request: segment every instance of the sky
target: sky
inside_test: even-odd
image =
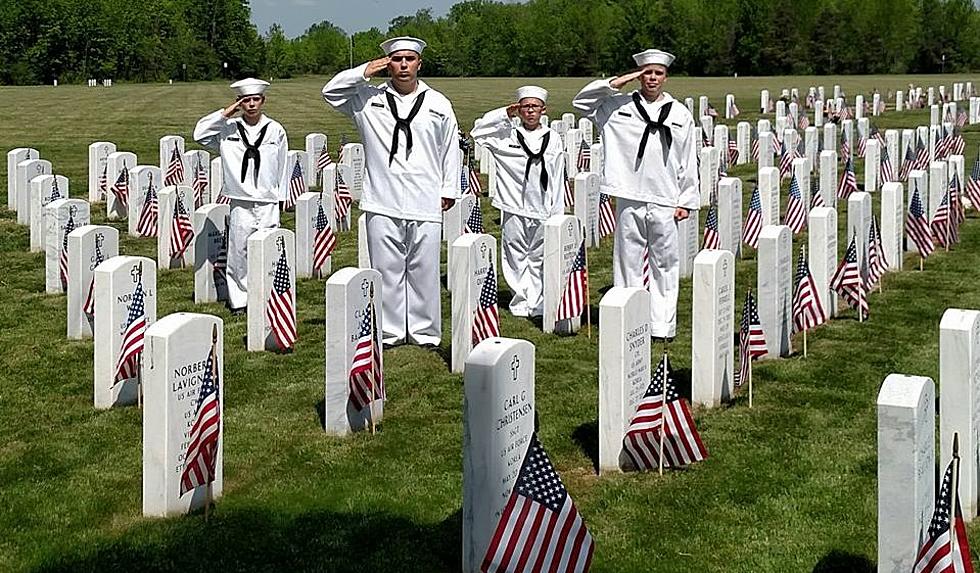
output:
[[[302,34],[313,24],[327,20],[349,33],[365,30],[375,27],[385,31],[390,20],[397,16],[413,14],[421,9],[431,8],[435,17],[445,15],[451,6],[460,0],[250,0],[252,19],[261,34],[265,34],[271,25],[277,22],[282,26],[287,37],[296,37]]]

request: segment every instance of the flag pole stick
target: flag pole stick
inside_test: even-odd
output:
[[[211,350],[212,380],[217,380],[217,371],[218,365],[216,353],[217,333],[217,326],[215,323],[212,328],[212,345]],[[206,523],[209,521],[211,505],[213,501],[213,482],[214,476],[211,475],[206,487],[205,512],[205,519]],[[219,421],[219,429],[220,427],[220,419]],[[220,397],[220,393],[217,395]]]
[[[369,405],[369,413],[371,421],[371,430],[372,436],[376,434],[375,406],[377,377],[378,373],[375,372],[371,384],[371,399]],[[371,331],[372,365],[372,373],[373,371],[373,357],[374,347],[376,339],[375,320],[374,293],[374,285],[372,281],[370,288],[369,295],[370,306],[372,315],[370,333]]]
[[[747,359],[749,360],[748,369],[748,386],[749,408],[751,409],[753,406],[753,368],[752,359],[750,355]]]
[[[922,272],[924,269],[924,256],[923,258],[920,254],[919,267],[920,272]]]
[[[659,439],[658,462],[659,475],[663,476],[664,464],[664,436],[666,428],[666,415],[665,417],[666,406],[665,402],[666,398],[666,388],[668,375],[667,370],[667,350],[665,349],[662,357],[663,373],[663,380],[661,400],[661,422]]]
[[[590,341],[592,339],[591,332],[591,298],[588,278],[586,278],[585,288],[586,298],[586,307],[585,309],[587,325],[587,334]],[[583,247],[586,277],[588,277],[588,270],[589,266],[588,261],[588,249]]]
[[[955,548],[959,547],[956,540],[956,529],[955,524],[958,502],[958,489],[959,481],[960,459],[958,451],[958,433],[954,433],[953,442],[952,458],[953,466],[952,485],[950,494],[951,498],[951,502],[949,510],[950,518],[950,525],[949,529],[951,540],[950,545]],[[969,561],[970,556],[962,556]]]
[[[807,359],[807,333],[808,329],[804,327],[803,332],[803,357]]]

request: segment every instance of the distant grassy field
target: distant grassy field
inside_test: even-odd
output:
[[[0,504],[0,570],[21,571],[388,571],[428,573],[459,570],[461,559],[462,448],[462,376],[448,373],[450,319],[448,294],[443,292],[444,341],[439,354],[405,346],[385,354],[390,397],[382,433],[339,439],[324,435],[316,410],[323,397],[324,307],[322,281],[299,281],[299,342],[293,355],[244,352],[245,317],[232,317],[219,305],[193,305],[193,273],[176,270],[159,275],[158,316],[178,311],[212,312],[225,319],[225,494],[208,524],[201,515],[162,520],[141,517],[141,411],[131,407],[96,413],[92,406],[92,342],[65,340],[65,297],[44,295],[42,254],[28,254],[28,231],[0,207]],[[891,371],[938,377],[938,323],[946,307],[980,308],[980,225],[972,213],[955,250],[931,257],[924,272],[909,270],[885,278],[884,293],[871,295],[871,320],[862,326],[850,311],[810,335],[810,356],[762,362],[755,369],[755,407],[750,410],[743,394],[728,406],[696,414],[711,459],[685,471],[597,478],[593,470],[597,438],[597,338],[545,336],[529,322],[502,312],[503,335],[531,340],[537,347],[537,398],[541,438],[596,540],[594,572],[874,571],[876,559],[876,391]],[[87,196],[87,144],[105,139],[155,164],[159,137],[171,133],[190,137],[196,119],[232,100],[224,82],[184,85],[118,85],[109,89],[74,87],[0,88],[7,111],[0,119],[4,150],[31,145],[71,180],[72,196]],[[840,84],[849,95],[954,81],[954,76],[824,77],[673,79],[667,89],[677,97],[706,94],[720,111],[725,93],[735,93],[745,120],[757,117],[758,90]],[[318,93],[326,78],[306,78],[274,84],[266,111],[284,124],[296,149],[309,131],[330,135],[333,149],[341,133],[357,140],[351,122],[323,105]],[[571,110],[571,97],[588,79],[507,79],[432,79],[452,100],[463,128],[488,109],[508,103],[515,87],[534,81],[551,90],[551,117]],[[678,336],[671,352],[683,379],[690,368],[691,283],[682,281]],[[611,282],[611,242],[590,253],[592,313]],[[737,264],[737,306],[757,275],[753,251]],[[928,123],[928,111],[886,115],[876,122],[881,129]],[[356,265],[356,236],[343,234],[333,268]],[[121,253],[154,256],[155,242],[122,238]],[[967,129],[967,169],[975,159],[980,130]],[[484,199],[489,231],[499,236],[495,214]],[[755,178],[753,165],[732,172],[748,181]],[[969,528],[975,547],[980,543],[980,529]],[[105,210],[97,206],[94,219],[101,223]]]

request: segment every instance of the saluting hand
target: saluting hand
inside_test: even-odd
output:
[[[517,101],[508,105],[506,109],[507,116],[512,118],[517,116],[520,105]]]
[[[387,56],[370,61],[368,64],[364,74],[366,78],[370,78],[376,75],[380,72],[386,69],[390,59],[390,58]]]
[[[641,68],[617,77],[610,81],[610,86],[615,89],[619,89],[630,82],[638,78],[644,73],[644,69]]]
[[[225,108],[222,112],[223,117],[230,118],[236,114],[240,110],[241,102],[240,100],[237,100]]]

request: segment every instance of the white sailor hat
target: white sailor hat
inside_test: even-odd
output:
[[[548,93],[546,89],[536,86],[528,85],[530,86],[523,86],[517,89],[516,94],[516,98],[518,102],[525,98],[531,97],[532,98],[537,98],[543,102],[547,102]]]
[[[649,49],[633,55],[633,58],[637,65],[641,67],[652,64],[657,64],[669,67],[676,57],[674,55],[664,51],[656,49]]]
[[[415,52],[421,54],[424,49],[427,45],[423,40],[417,38],[407,37],[398,37],[389,39],[379,44],[386,56],[395,52],[403,50],[410,50]]]
[[[266,90],[270,85],[269,82],[253,78],[247,78],[231,84],[230,88],[234,90],[237,96],[242,97],[254,95],[263,95]]]

